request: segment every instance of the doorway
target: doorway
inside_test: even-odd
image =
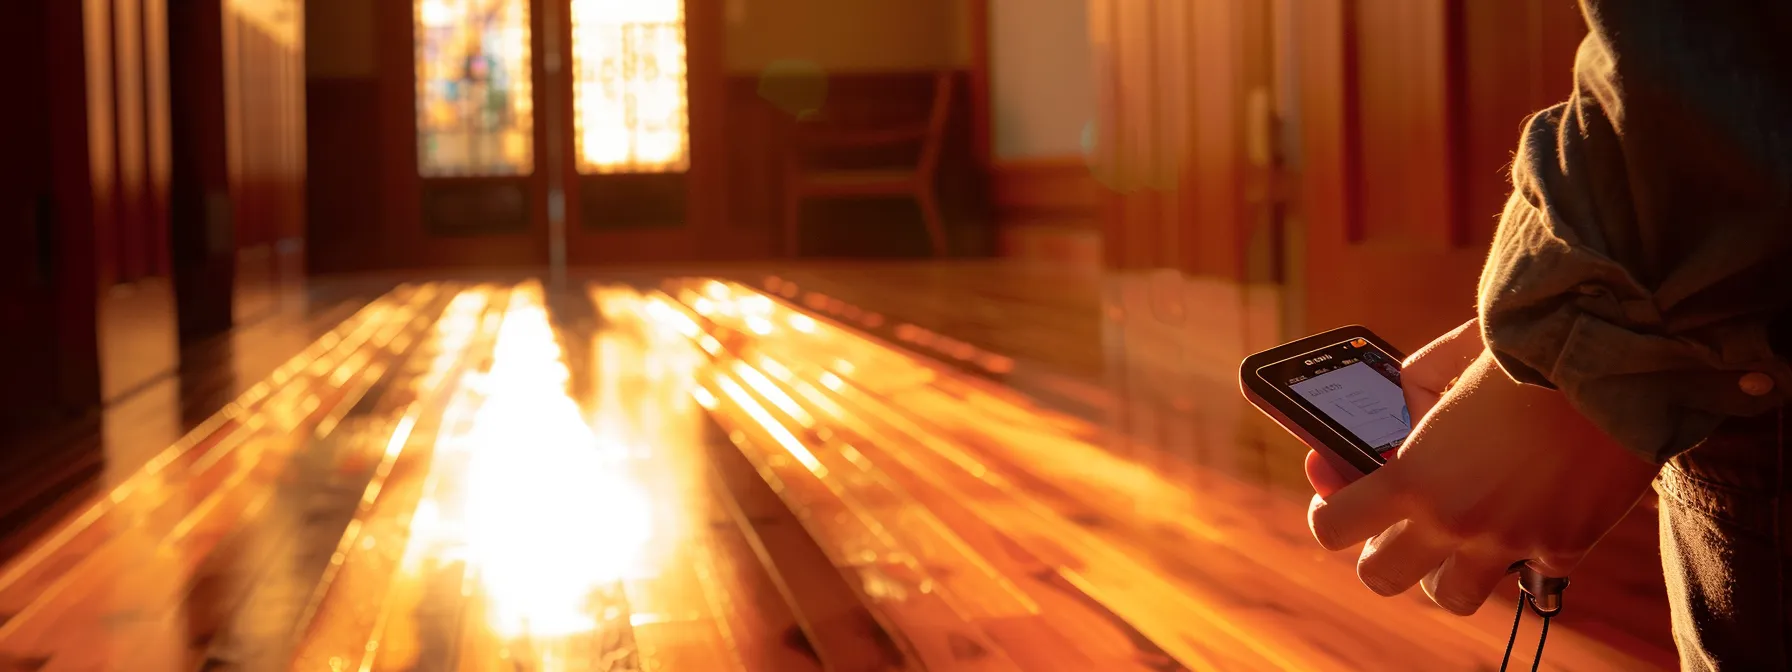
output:
[[[697,132],[721,111],[708,109],[705,86],[719,88],[719,32],[708,0],[415,0],[414,59],[417,176],[422,190],[421,231],[436,251],[426,262],[556,266],[692,260],[705,256],[700,233],[716,219],[717,205],[699,195],[720,192],[712,164],[719,169],[712,133]]]

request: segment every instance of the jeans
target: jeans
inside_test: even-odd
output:
[[[1673,630],[1683,670],[1792,670],[1788,646],[1789,603],[1786,580],[1788,562],[1792,560],[1792,523],[1786,495],[1791,488],[1786,451],[1787,410],[1782,410],[1757,417],[1730,419],[1709,440],[1671,460],[1654,485],[1660,495],[1660,528],[1663,564],[1673,617]]]

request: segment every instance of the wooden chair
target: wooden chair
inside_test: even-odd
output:
[[[953,79],[950,72],[941,72],[935,76],[933,97],[928,118],[918,125],[871,130],[843,130],[799,129],[793,134],[785,165],[785,251],[790,258],[798,255],[802,203],[808,199],[910,196],[919,204],[935,256],[943,257],[948,255],[947,240],[938,200],[936,178],[952,101]],[[915,168],[873,169],[838,169],[812,168],[805,165],[805,159],[815,152],[892,147],[915,143],[921,147]]]

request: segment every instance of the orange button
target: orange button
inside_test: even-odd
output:
[[[1739,377],[1739,388],[1745,393],[1752,396],[1763,396],[1772,392],[1775,386],[1775,381],[1767,374],[1759,372],[1751,372]]]

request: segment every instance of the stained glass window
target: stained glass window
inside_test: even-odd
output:
[[[574,127],[579,172],[584,173],[648,173],[685,171],[689,162],[685,37],[683,0],[572,0],[575,116]]]
[[[527,175],[533,170],[533,109],[531,71],[529,0],[418,0],[415,6],[419,170],[426,177]]]

